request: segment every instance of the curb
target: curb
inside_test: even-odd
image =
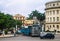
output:
[[[15,36],[11,36],[9,37],[0,37],[1,38],[10,38]]]
[[[0,36],[0,38],[7,38],[14,37],[14,35],[10,36]]]

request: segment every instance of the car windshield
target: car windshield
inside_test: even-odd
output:
[[[33,27],[39,27],[39,25],[33,25]]]

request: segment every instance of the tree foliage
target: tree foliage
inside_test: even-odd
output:
[[[20,27],[22,25],[22,21],[18,20],[14,20],[16,21],[16,25],[18,25]]]
[[[34,11],[32,11],[30,15],[29,13],[29,18],[27,19],[33,19],[34,16],[38,18],[37,19],[41,21],[45,20],[45,14],[43,13],[41,13],[36,10]]]
[[[0,12],[0,28],[1,30],[6,29],[10,29],[11,27],[15,27],[17,24],[21,26],[22,25],[21,21],[14,20],[12,15],[6,14]],[[16,23],[16,21],[17,21],[17,22]]]

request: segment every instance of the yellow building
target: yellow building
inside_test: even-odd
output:
[[[45,14],[46,18],[45,23],[45,31],[55,31],[56,33],[60,33],[60,1],[59,0],[55,0],[55,1],[48,2],[45,4],[46,6],[45,12],[46,10]]]
[[[19,14],[16,14],[16,15],[12,17],[16,20],[21,20],[23,24],[25,19],[25,18],[26,17]]]
[[[24,23],[25,26],[32,25],[33,25],[34,21],[35,20],[25,20]]]

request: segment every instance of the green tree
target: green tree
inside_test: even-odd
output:
[[[44,23],[45,18],[45,14],[43,13],[41,13],[36,10],[34,11],[32,11],[31,14],[30,13],[28,19],[33,19],[34,16],[37,17],[37,18],[40,22],[41,27]]]
[[[22,25],[21,21],[15,20],[14,20],[12,15],[6,14],[0,12],[0,28],[1,30],[5,29],[9,29],[16,26],[16,24],[20,26]],[[16,23],[16,21],[17,21],[17,22]]]
[[[34,16],[37,17],[38,20],[41,21],[45,20],[45,14],[43,13],[41,13],[36,10],[34,11],[32,11],[31,14],[30,13],[28,19],[33,19]]]
[[[8,29],[12,27],[15,27],[16,23],[15,24],[15,20],[14,20],[12,15],[6,14],[6,24],[5,25]]]
[[[20,28],[22,24],[22,21],[18,20],[16,20],[16,26],[17,24]]]
[[[30,13],[28,19],[33,19],[33,16],[36,16],[37,17],[39,13],[37,10],[33,11],[32,10],[31,15]]]
[[[5,19],[4,20],[5,16],[3,12],[2,14],[0,11],[0,29],[3,29],[4,25],[3,27],[4,23]]]
[[[45,14],[41,13],[40,12],[37,16],[37,19],[41,21],[44,21],[45,19]]]

